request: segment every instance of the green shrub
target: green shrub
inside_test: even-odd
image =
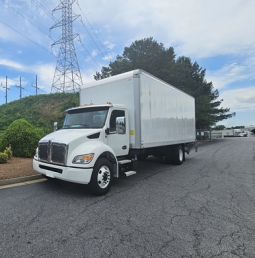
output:
[[[11,158],[13,153],[12,154],[11,146],[10,144],[8,148],[7,146],[4,152],[6,154],[7,154],[9,160]]]
[[[4,153],[1,152],[0,155],[0,164],[2,164],[7,163],[8,159],[8,155]]]
[[[11,145],[12,147],[13,156],[20,157],[32,157],[34,154],[39,141],[42,137],[43,135],[41,130],[32,126],[30,123],[23,119],[19,119],[13,122],[12,122],[10,126],[6,129],[2,136],[0,140],[0,151],[3,151],[6,147]]]

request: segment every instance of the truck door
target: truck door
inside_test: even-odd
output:
[[[116,109],[111,111],[109,122],[109,127],[107,135],[107,141],[108,145],[112,148],[116,156],[120,156],[127,155],[129,151],[129,136],[128,131],[129,133],[127,117],[126,116],[126,112],[123,110]]]

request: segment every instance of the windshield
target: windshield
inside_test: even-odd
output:
[[[107,115],[109,107],[94,107],[90,108],[76,109],[68,111],[65,118],[63,126],[63,129],[78,128],[103,128]]]

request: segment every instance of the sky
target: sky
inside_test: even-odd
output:
[[[78,15],[73,24],[73,33],[78,34],[74,41],[75,48],[83,83],[88,83],[94,80],[93,75],[104,66],[108,66],[110,61],[114,61],[117,55],[121,55],[125,47],[129,47],[134,41],[152,37],[159,43],[163,43],[165,48],[173,47],[176,55],[190,57],[192,62],[197,62],[206,72],[205,81],[212,82],[214,88],[219,90],[219,99],[223,99],[222,107],[230,108],[230,112],[236,112],[236,117],[221,121],[217,125],[234,126],[246,126],[255,125],[255,0],[249,0],[154,0],[95,0],[91,1],[79,0],[72,0],[73,14]],[[58,55],[59,45],[51,45],[61,38],[61,28],[51,29],[61,17],[61,10],[52,11],[60,4],[60,0],[0,0],[0,105],[20,98],[36,94],[36,84],[37,88],[37,94],[49,94],[51,90]]]

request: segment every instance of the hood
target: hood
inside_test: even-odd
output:
[[[63,130],[56,131],[52,133],[47,135],[40,140],[40,142],[45,141],[50,141],[54,142],[65,143],[67,144],[72,142],[76,140],[86,140],[83,138],[88,138],[86,137],[100,132],[101,132],[102,128],[101,130],[97,129],[61,129]]]

